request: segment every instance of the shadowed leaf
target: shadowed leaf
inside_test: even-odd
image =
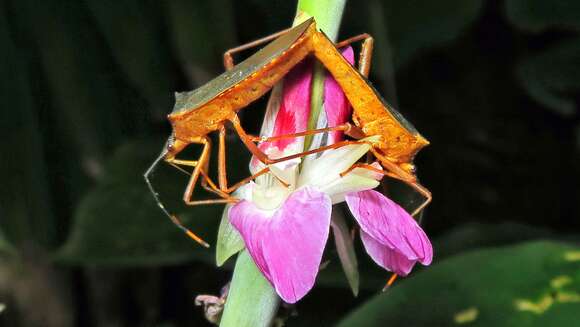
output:
[[[359,279],[358,264],[353,242],[343,214],[335,209],[332,214],[332,218],[331,225],[338,255],[343,269],[354,296],[358,296],[360,280]]]
[[[159,142],[135,141],[120,147],[113,157],[106,163],[103,182],[98,185],[84,197],[76,211],[75,220],[70,237],[57,254],[57,258],[65,263],[77,264],[133,266],[172,264],[192,260],[201,260],[208,263],[213,262],[213,250],[201,247],[174,226],[158,207],[143,179],[142,174],[162,146]],[[175,209],[181,221],[213,246],[215,239],[221,206],[198,206]],[[187,182],[187,177],[162,163],[159,174],[152,179],[163,200],[168,199],[164,204],[167,208],[177,208],[181,198],[179,194]],[[169,189],[178,192],[176,196],[168,195]],[[172,174],[164,173],[163,167],[168,168]]]
[[[548,108],[553,110],[558,113],[569,116],[575,113],[576,109],[576,105],[574,93],[580,90],[580,39],[576,38],[568,41],[563,42],[539,54],[522,61],[517,68],[517,77],[529,95],[537,101]]]
[[[549,1],[541,0],[507,0],[505,3],[507,16],[514,24],[520,28],[530,30],[534,32],[538,32],[551,27],[556,27],[580,30],[580,2],[573,0],[553,0]]]
[[[355,311],[338,325],[342,327],[351,326],[379,326],[386,321],[395,326],[454,326],[468,322],[470,326],[571,326],[577,322],[577,309],[580,304],[580,275],[578,271],[579,263],[570,259],[570,253],[578,253],[580,248],[561,243],[547,242],[530,242],[507,247],[472,251],[446,259],[406,280],[399,283],[387,292],[377,296]],[[437,310],[432,308],[436,302]]]
[[[116,61],[132,83],[148,101],[159,116],[163,115],[172,104],[170,74],[170,54],[166,36],[161,33],[161,18],[155,13],[160,10],[155,3],[132,0],[126,1],[105,2],[96,0],[87,0],[85,2],[93,15],[100,30],[105,38]]]
[[[1,229],[0,231],[0,255],[6,254],[10,254],[10,255],[15,253],[15,249],[14,248],[6,239]]]
[[[230,206],[229,204],[223,211],[223,212],[218,232],[216,248],[216,262],[217,266],[222,266],[228,258],[242,250],[245,246],[244,242],[239,233],[231,224],[229,221],[228,214]]]
[[[479,249],[487,247],[499,246],[503,246],[536,239],[552,239],[556,236],[552,231],[540,228],[513,222],[507,222],[496,224],[486,224],[473,222],[461,225],[451,230],[433,241],[433,246],[436,251],[437,260],[469,250]]]
[[[33,84],[28,63],[15,42],[10,31],[11,25],[5,11],[0,11],[0,42],[2,46],[2,60],[0,60],[0,97],[3,103],[0,112],[0,137],[3,147],[3,152],[0,159],[0,224],[4,232],[3,236],[19,247],[22,243],[36,243],[41,246],[50,247],[54,246],[56,237],[55,218],[52,211],[51,195],[49,191],[47,168],[44,156],[43,134],[39,125],[39,115],[35,108]]]
[[[482,6],[482,0],[449,0],[441,1],[419,0],[417,1],[386,1],[383,5],[385,20],[388,25],[388,35],[394,51],[394,63],[396,67],[402,66],[416,53],[427,48],[447,43],[459,36],[477,18]]]

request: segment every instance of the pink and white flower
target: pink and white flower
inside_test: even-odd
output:
[[[270,172],[259,177],[239,191],[244,198],[229,210],[229,221],[240,233],[251,256],[258,267],[284,301],[294,303],[303,297],[314,285],[329,234],[332,205],[345,201],[360,226],[362,240],[366,250],[373,260],[382,267],[403,276],[408,274],[417,261],[426,266],[431,263],[433,254],[431,243],[417,222],[401,207],[380,193],[372,190],[379,185],[382,174],[357,167],[345,176],[340,175],[355,163],[370,150],[368,144],[352,144],[315,155],[283,162],[270,166]],[[286,77],[281,87],[276,88],[273,92],[282,92],[277,104],[275,96],[269,104],[261,136],[276,136],[306,131],[310,112],[310,86],[312,78],[311,62],[306,60],[294,68]],[[331,75],[325,78],[323,110],[317,127],[336,126],[347,121],[352,111],[345,96]],[[290,138],[258,144],[260,148],[272,158],[287,156],[304,150],[304,138]],[[332,132],[315,138],[314,146],[332,144],[342,139],[341,132]],[[250,164],[250,170],[256,172],[264,166],[254,158]],[[349,47],[341,52],[352,63],[354,59],[353,50]]]

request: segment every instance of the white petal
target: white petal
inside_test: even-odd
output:
[[[276,118],[279,111],[282,98],[283,85],[283,81],[279,81],[272,89],[270,97],[267,106],[266,112],[264,118],[263,124],[260,132],[260,136],[272,136],[274,128]]]
[[[277,179],[281,180],[292,187],[296,184],[297,177],[299,165],[299,161],[292,164],[294,165],[289,165],[285,167],[280,165],[281,163],[269,166],[271,172]]]
[[[268,182],[262,184],[256,183],[251,190],[251,201],[259,208],[266,211],[272,211],[272,212],[280,206],[292,191],[292,188],[284,186],[272,173],[268,173],[259,177],[263,177],[262,181],[265,180]]]
[[[383,176],[380,174],[364,168],[355,168],[355,169],[343,177],[326,186],[321,187],[321,191],[326,193],[331,197],[333,205],[344,201],[346,193],[363,191],[366,190],[373,189],[380,184],[380,180]],[[371,166],[373,166],[380,169],[380,165],[376,163]]]
[[[370,150],[369,144],[351,144],[335,149],[325,151],[323,155],[315,160],[304,162],[298,182],[298,187],[305,185],[313,185],[319,187],[325,186],[340,178],[340,173],[344,172],[361,158],[365,154]]]

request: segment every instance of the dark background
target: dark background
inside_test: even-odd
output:
[[[157,155],[170,131],[166,118],[173,105],[173,92],[194,89],[221,72],[221,54],[229,48],[288,27],[295,13],[295,1],[203,1],[183,0],[161,1],[59,1],[5,0],[0,3],[0,92],[1,96],[0,123],[0,302],[7,306],[0,316],[1,326],[206,326],[201,309],[194,307],[193,298],[199,294],[217,294],[230,277],[232,267],[214,268],[214,249],[206,250],[191,242],[159,212],[140,175]],[[340,39],[369,31],[376,43],[371,79],[375,85],[432,143],[415,158],[422,183],[433,191],[434,201],[425,214],[424,227],[432,239],[444,241],[448,235],[469,231],[456,249],[503,245],[527,239],[543,238],[574,240],[579,231],[580,131],[578,108],[580,89],[580,6],[578,1],[511,0],[507,1],[426,0],[404,1],[349,1],[345,10]],[[369,264],[360,250],[362,293],[354,299],[340,273],[333,247],[329,247],[330,271],[304,300],[291,310],[299,315],[288,318],[288,326],[328,326],[377,293],[386,275]],[[185,208],[178,203],[187,178],[164,166],[154,179],[169,207],[181,213],[188,225],[214,245],[221,207]],[[245,173],[249,157],[231,135],[230,168],[241,178]],[[244,123],[255,130],[260,124],[264,101],[245,112]],[[338,277],[330,276],[334,268]]]

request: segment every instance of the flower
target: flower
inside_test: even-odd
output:
[[[303,297],[314,285],[329,234],[332,205],[345,201],[360,226],[362,240],[367,252],[377,264],[388,270],[404,276],[408,274],[417,261],[427,266],[432,261],[432,248],[428,238],[414,219],[402,208],[379,192],[374,191],[383,175],[363,168],[356,168],[344,176],[340,176],[370,150],[369,144],[350,144],[315,155],[281,162],[270,166],[270,171],[240,189],[243,199],[229,209],[229,220],[240,233],[250,254],[258,268],[274,287],[281,298],[288,303],[294,303]],[[261,136],[276,136],[306,131],[310,109],[310,87],[312,76],[310,60],[305,60],[294,68],[285,78],[283,85],[272,92],[281,92],[281,99],[278,103],[275,96],[270,100]],[[351,111],[348,101],[339,86],[331,76],[326,76],[324,83],[324,107],[317,127],[336,126],[347,121]],[[282,157],[303,151],[304,138],[287,138],[259,144],[260,149],[273,158]],[[343,139],[340,131],[314,137],[313,147],[332,144]],[[250,170],[254,173],[264,167],[257,159],[251,159]],[[354,59],[352,48],[348,47],[341,52],[352,63]],[[378,163],[373,163],[377,169],[382,169]]]

